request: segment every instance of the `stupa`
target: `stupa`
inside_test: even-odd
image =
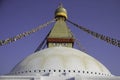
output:
[[[47,48],[36,52],[28,56],[20,62],[12,69],[10,73],[6,75],[0,76],[0,80],[119,80],[120,78],[111,74],[110,72],[104,65],[94,58],[86,53],[76,49],[72,46],[74,46],[74,37],[72,34],[65,21],[68,18],[66,9],[61,5],[56,9],[55,14],[55,16],[56,22],[50,33],[47,38]]]

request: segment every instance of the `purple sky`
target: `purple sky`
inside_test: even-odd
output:
[[[54,18],[54,12],[60,2],[62,2],[64,6],[67,10],[68,12],[68,16],[69,20],[73,21],[81,25],[85,26],[85,27],[94,31],[120,40],[120,0],[0,0],[0,40],[5,39],[9,37],[12,37],[18,34],[32,29],[33,28],[37,27],[37,26],[46,22]],[[42,41],[46,34],[53,25],[53,24],[48,27],[45,28],[40,31],[33,34],[22,39],[7,45],[0,47],[0,74],[5,74],[9,72],[17,63],[26,57],[34,52],[34,51],[38,46],[41,41]],[[80,41],[82,45],[86,50],[88,54],[94,57],[102,63],[110,70],[112,74],[116,75],[120,75],[120,48],[110,45],[105,42],[95,38],[88,34],[76,28],[72,25],[68,23],[68,25],[71,29],[74,34]]]

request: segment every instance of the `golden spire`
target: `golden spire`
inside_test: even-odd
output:
[[[57,18],[61,17],[65,18],[65,21],[68,17],[67,16],[67,12],[65,8],[63,6],[61,2],[55,12],[55,18]]]
[[[67,18],[67,12],[65,8],[63,8],[62,4],[59,4],[59,5],[55,12],[55,18],[57,19],[55,24],[49,35],[47,39],[47,46],[50,47],[64,46],[65,47],[73,47],[74,43],[74,39],[72,34],[69,29],[65,21]]]

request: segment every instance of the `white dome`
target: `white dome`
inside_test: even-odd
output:
[[[33,54],[32,54],[26,58],[14,67],[12,71],[11,70],[10,74],[18,75],[23,74],[29,75],[27,74],[39,74],[41,75],[57,73],[59,74],[64,73],[75,73],[79,74],[79,73],[83,74],[83,73],[102,75],[106,74],[110,75],[111,74],[107,68],[98,61],[92,57],[83,52],[80,51],[76,49],[64,47],[51,47],[53,48],[48,48],[37,52]]]

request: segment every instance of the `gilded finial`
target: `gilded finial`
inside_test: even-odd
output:
[[[61,2],[55,12],[55,18],[60,17],[64,17],[66,21],[67,17],[67,12],[65,8],[64,8],[62,3]]]

